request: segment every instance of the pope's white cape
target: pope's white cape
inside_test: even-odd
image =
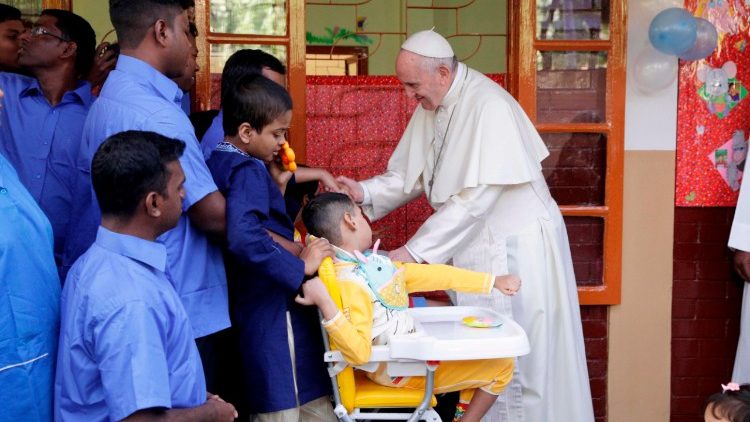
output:
[[[461,85],[454,92],[452,97],[443,102],[448,108],[455,104],[456,109],[442,154],[445,158],[435,179],[430,199],[440,204],[464,188],[476,187],[480,185],[504,185],[528,182],[538,177],[541,170],[541,161],[549,154],[533,125],[513,98],[495,82],[472,69],[466,68],[468,73],[461,93]],[[388,162],[388,170],[404,170],[404,193],[410,193],[425,169],[426,160],[434,138],[435,112],[423,110],[420,104],[416,109],[398,145]],[[423,180],[429,180],[433,171],[430,167]]]

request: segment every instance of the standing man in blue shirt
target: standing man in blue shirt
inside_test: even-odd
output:
[[[15,72],[19,71],[18,56],[20,45],[20,35],[25,31],[20,10],[12,6],[4,4],[0,4],[0,71],[4,72],[8,71]]]
[[[95,46],[95,32],[86,20],[68,11],[49,9],[42,12],[34,27],[20,36],[21,44],[19,63],[30,73],[31,77],[10,73],[0,73],[0,87],[4,92],[0,121],[0,151],[15,167],[21,180],[50,220],[54,236],[56,262],[60,266],[67,227],[72,208],[72,179],[76,174],[76,158],[79,150],[84,122],[92,101],[90,84],[79,78],[88,72],[93,61]]]
[[[167,249],[155,239],[177,225],[182,215],[185,175],[178,160],[185,148],[184,143],[150,132],[129,131],[114,135],[101,145],[92,161],[92,179],[102,218],[95,243],[72,267],[63,290],[60,344],[55,385],[55,421],[159,420],[233,421],[237,415],[233,406],[207,393],[200,359],[187,314],[167,275]]]
[[[52,244],[52,232],[49,222],[32,197],[20,182],[11,164],[0,153],[0,285],[0,382],[0,421],[13,421],[46,422],[52,420],[54,362],[59,324],[59,309],[60,285],[53,259]]]
[[[186,10],[193,2],[189,0],[110,0],[110,15],[121,49],[115,70],[111,72],[87,118],[78,162],[79,176],[76,186],[76,224],[71,226],[64,259],[66,264],[73,262],[94,241],[100,212],[91,195],[90,170],[91,158],[99,145],[112,134],[128,130],[152,131],[185,142],[186,148],[180,162],[187,178],[181,218],[176,226],[157,239],[167,247],[167,271],[188,315],[204,361],[209,388],[213,390],[213,370],[215,359],[211,356],[215,338],[212,334],[229,327],[227,288],[223,259],[220,248],[209,240],[209,235],[222,240],[225,236],[225,200],[218,190],[204,161],[191,123],[179,106],[183,92],[171,79],[184,74],[191,49],[189,38],[189,23]]]

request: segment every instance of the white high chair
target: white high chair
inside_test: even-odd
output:
[[[437,402],[432,393],[434,385],[434,373],[441,360],[469,360],[518,357],[529,353],[529,344],[526,334],[516,322],[491,310],[477,307],[451,306],[447,307],[414,308],[408,309],[418,325],[418,335],[393,336],[387,346],[373,346],[369,362],[354,369],[329,340],[326,330],[322,328],[325,349],[324,360],[327,364],[333,387],[336,415],[341,421],[348,422],[356,420],[396,420],[441,422],[440,418],[433,408]],[[425,376],[425,391],[419,391],[402,388],[381,386],[368,379],[364,372],[374,372],[382,362],[386,363],[389,376]],[[333,263],[330,258],[326,258],[317,272],[340,311],[345,308],[336,279]],[[463,318],[468,316],[485,317],[501,321],[502,326],[494,328],[471,328],[462,323]],[[385,413],[363,412],[363,409],[416,408],[412,413]]]

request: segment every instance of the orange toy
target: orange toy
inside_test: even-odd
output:
[[[287,171],[295,172],[297,168],[297,165],[295,161],[295,154],[292,148],[290,147],[288,142],[285,142],[281,148],[280,155],[282,163],[284,170],[289,170]]]

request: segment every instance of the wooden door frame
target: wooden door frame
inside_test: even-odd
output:
[[[204,111],[210,109],[210,91],[211,87],[210,72],[210,44],[250,44],[283,45],[287,46],[287,76],[288,90],[294,102],[292,121],[289,141],[295,151],[298,161],[304,163],[306,158],[306,112],[305,51],[306,46],[305,25],[305,0],[288,0],[287,27],[287,34],[280,36],[273,36],[215,33],[210,32],[210,0],[196,0],[196,23],[199,33],[197,42],[199,47],[198,63],[201,69],[196,75],[196,82],[192,99],[193,110]]]
[[[72,10],[72,0],[43,0],[42,5],[43,9],[53,9]]]
[[[604,220],[603,284],[599,286],[579,286],[578,291],[581,304],[619,304],[621,299],[622,255],[624,146],[624,131],[626,64],[626,43],[627,35],[626,14],[627,0],[614,0],[610,2],[610,40],[536,40],[536,4],[534,0],[509,0],[509,91],[519,102],[540,133],[567,132],[601,133],[606,135],[607,142],[605,184],[605,200],[602,206],[560,206],[564,216],[586,216],[599,217]],[[536,113],[536,51],[561,51],[608,51],[605,122],[596,124],[574,123],[538,123]]]

